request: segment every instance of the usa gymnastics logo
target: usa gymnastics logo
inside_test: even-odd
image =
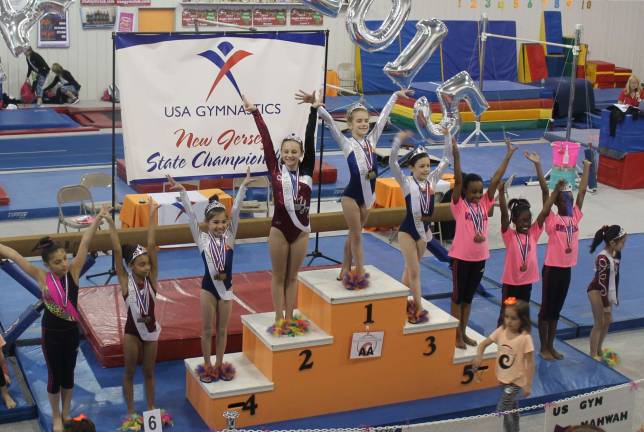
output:
[[[222,55],[212,50],[205,51],[199,54],[213,63],[219,68],[219,72],[212,85],[206,99],[206,103],[224,76],[229,80],[241,98],[241,92],[237,83],[231,71],[235,65],[245,58],[252,55],[252,53],[241,49],[233,51],[235,47],[229,42],[225,41],[217,45],[217,49]]]

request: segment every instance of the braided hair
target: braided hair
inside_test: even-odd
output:
[[[530,203],[526,199],[522,198],[514,198],[509,201],[508,205],[508,209],[510,210],[511,217],[511,221],[516,223],[519,217],[524,211],[528,211],[531,215],[530,207],[531,209]]]
[[[624,230],[618,225],[605,225],[596,232],[590,247],[590,253],[594,253],[596,249],[603,241],[607,245],[612,241],[616,240],[622,237],[626,234]]]

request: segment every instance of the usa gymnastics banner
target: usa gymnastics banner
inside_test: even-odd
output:
[[[267,124],[277,151],[283,137],[295,132],[303,138],[310,106],[297,104],[293,96],[300,88],[310,92],[323,86],[325,46],[325,32],[264,33],[150,34],[116,34],[117,82],[120,92],[126,167],[129,181],[159,180],[167,174],[179,179],[213,176],[237,176],[245,174],[248,165],[253,173],[266,172],[261,140],[251,114],[245,112],[241,99],[242,94],[257,106]]]

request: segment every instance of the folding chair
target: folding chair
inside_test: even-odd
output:
[[[64,186],[59,189],[57,193],[57,201],[59,212],[57,231],[59,234],[61,225],[65,227],[65,232],[68,232],[68,227],[74,229],[80,230],[88,227],[95,220],[95,206],[90,192],[84,185],[73,185],[69,186]],[[65,216],[63,209],[64,204],[79,203],[79,209],[78,214],[74,216]],[[89,213],[86,208],[85,204],[89,204]]]

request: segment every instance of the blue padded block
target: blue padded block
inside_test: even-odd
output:
[[[545,36],[547,42],[559,43],[561,44],[563,40],[562,20],[561,11],[543,11],[543,18],[545,26]],[[546,46],[546,55],[557,54],[563,54],[563,48],[554,46]]]
[[[69,117],[54,110],[49,108],[25,108],[27,109],[5,110],[0,111],[0,130],[6,131],[10,130],[31,129],[60,128],[77,128],[82,126]]]
[[[635,152],[644,152],[644,116],[640,115],[640,119],[635,121],[632,115],[627,115],[622,122],[618,122],[616,130],[615,137],[611,137],[609,127],[610,111],[606,110],[602,110],[601,115],[601,119],[599,139],[599,146],[624,153]]]

